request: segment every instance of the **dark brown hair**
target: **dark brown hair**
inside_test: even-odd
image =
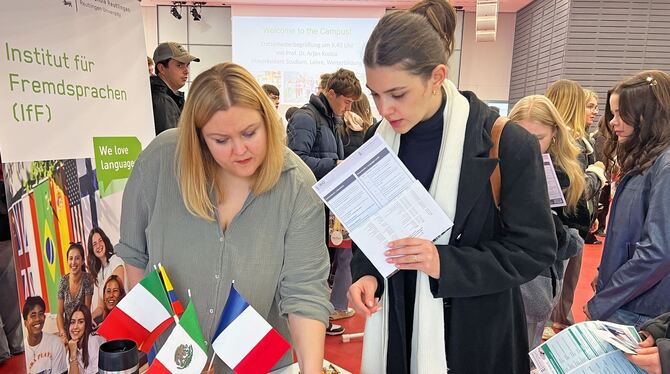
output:
[[[456,25],[456,12],[453,6],[446,0],[424,0],[417,3],[408,10],[410,12],[424,16],[433,28],[444,42],[446,51],[449,56],[452,53],[454,48],[454,37]]]
[[[634,128],[633,134],[625,141],[616,145],[616,156],[622,175],[629,174],[640,174],[651,166],[658,156],[666,150],[670,144],[670,77],[667,73],[656,70],[647,70],[639,73],[616,86],[611,94],[619,94],[619,113],[621,120]],[[611,126],[609,126],[610,138],[609,142],[616,142],[617,138]]]
[[[88,236],[87,247],[88,245],[88,255],[87,260],[90,273],[92,276],[96,286],[98,282],[97,276],[100,271],[102,267],[102,263],[100,259],[96,256],[93,250],[93,234],[99,234],[104,244],[105,248],[105,255],[108,262],[110,258],[114,253],[114,249],[112,244],[109,238],[106,234],[102,229],[98,227],[94,227],[90,232]]]
[[[354,72],[343,68],[341,68],[331,75],[325,88],[326,92],[332,89],[338,97],[342,95],[356,100],[360,97],[362,90],[360,83]]]
[[[70,320],[78,310],[83,313],[85,324],[84,332],[81,338],[77,343],[82,350],[82,359],[84,368],[88,368],[89,362],[88,342],[92,329],[92,318],[91,313],[88,307],[84,304],[78,304],[75,308],[70,315]],[[67,336],[69,340],[72,339],[70,334],[69,327],[72,321],[68,321],[68,327],[66,330]]]
[[[418,75],[424,79],[429,79],[435,67],[441,64],[446,64],[447,55],[444,42],[427,22],[425,17],[405,11],[397,11],[385,15],[379,22],[373,31],[366,45],[364,56],[364,63],[366,67],[383,66],[392,66],[398,64],[404,70],[414,75]]]

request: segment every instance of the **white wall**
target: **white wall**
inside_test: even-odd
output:
[[[141,12],[144,25],[144,33],[146,46],[147,56],[153,56],[153,52],[158,44],[157,37],[158,37],[157,10],[157,6],[141,6]]]
[[[475,13],[470,12],[465,13],[459,89],[473,91],[480,99],[490,101],[507,101],[509,97],[510,80],[516,17],[516,13],[500,13],[498,19],[496,42],[475,42]]]

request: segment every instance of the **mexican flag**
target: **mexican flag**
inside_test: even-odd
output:
[[[205,342],[197,317],[197,314],[192,302],[190,301],[181,318],[154,360],[146,374],[179,373],[200,373],[204,368],[207,362],[207,356]]]
[[[116,306],[105,319],[98,330],[98,334],[108,340],[119,339],[129,339],[135,341],[141,351],[148,352],[157,337],[168,327],[172,324],[171,306],[156,269],[145,276],[140,283],[133,287],[130,291]]]

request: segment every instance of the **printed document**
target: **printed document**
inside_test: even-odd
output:
[[[562,331],[529,353],[532,363],[531,373],[546,374],[574,374],[609,373],[635,373],[644,374],[644,372],[625,358],[624,353],[637,354],[634,350],[638,345],[641,339],[634,327],[599,321],[586,321],[572,326]]]
[[[410,172],[379,135],[375,135],[344,161],[313,186],[315,191],[346,228],[353,240],[384,277],[388,277],[397,270],[395,266],[386,262],[385,252],[389,241],[410,237],[434,240],[450,229],[453,223],[421,184]]]
[[[550,203],[550,208],[566,206],[566,201],[559,182],[557,176],[553,163],[551,159],[550,155],[546,153],[542,155],[546,181],[547,185]]]

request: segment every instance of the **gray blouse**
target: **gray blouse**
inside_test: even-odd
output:
[[[286,147],[282,173],[276,187],[258,197],[251,194],[224,233],[217,222],[204,220],[189,213],[184,205],[175,173],[175,154],[178,129],[162,132],[139,156],[124,191],[121,216],[120,241],[115,248],[116,253],[127,263],[136,267],[149,269],[160,262],[164,265],[176,292],[184,307],[188,302],[187,289],[191,289],[193,299],[205,339],[211,339],[228,296],[231,283],[235,279],[235,287],[256,310],[290,342],[286,319],[287,314],[292,313],[323,322],[327,326],[332,307],[329,301],[326,281],[329,265],[325,241],[324,207],[311,187],[315,182],[314,176],[304,163]],[[229,372],[217,358],[217,372]],[[292,362],[288,353],[278,367]]]

